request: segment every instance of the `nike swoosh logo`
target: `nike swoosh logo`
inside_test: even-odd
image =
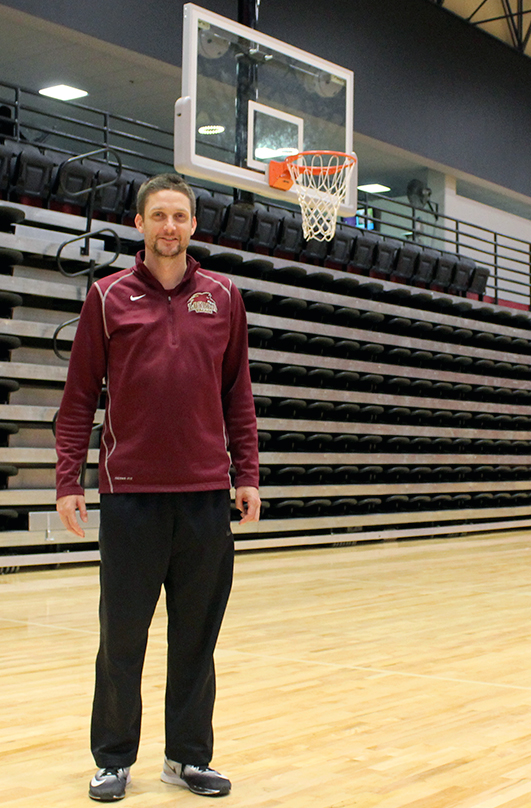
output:
[[[145,292],[144,294],[136,296],[131,295],[130,298],[131,301],[135,301],[140,299],[144,297],[145,296]]]

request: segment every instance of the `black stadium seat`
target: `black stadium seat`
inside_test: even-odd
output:
[[[259,348],[266,347],[273,336],[274,332],[270,329],[264,327],[254,326],[248,328],[248,338],[250,347],[257,347]]]
[[[136,171],[124,171],[123,174],[126,178],[129,184],[128,190],[123,213],[123,223],[132,226],[134,223],[134,219],[137,212],[136,202],[139,189],[142,184],[148,177],[146,175]]]
[[[0,247],[0,272],[9,271],[14,265],[23,263],[24,257],[22,252],[5,247]],[[12,300],[14,305],[22,305],[22,298],[15,293],[1,292],[2,298],[4,303]]]
[[[282,332],[275,337],[275,345],[276,349],[284,351],[296,351],[294,352],[305,350],[309,338],[304,334],[300,332],[296,332],[286,331],[287,332]]]
[[[330,304],[322,302],[310,303],[304,318],[316,322],[333,322],[335,307]]]
[[[352,465],[342,465],[334,468],[333,473],[334,481],[340,484],[353,484],[359,481],[360,475],[360,470],[358,466]]]
[[[299,256],[300,261],[314,265],[323,265],[328,254],[329,242],[322,240],[311,239],[305,242],[302,250]]]
[[[358,231],[356,237],[348,265],[348,270],[364,274],[368,274],[373,267],[375,252],[380,239],[377,235],[369,231]]]
[[[86,179],[90,184],[94,181],[94,188],[93,211],[95,218],[106,219],[113,222],[121,220],[126,208],[129,196],[130,181],[123,171],[116,166],[108,165],[103,166],[84,163],[85,168],[94,172],[92,177]],[[82,194],[80,203],[85,206],[90,194]]]
[[[393,273],[393,280],[399,280],[405,282],[409,282],[413,276],[415,272],[417,262],[422,249],[418,244],[411,242],[407,242],[402,244],[397,253],[395,266]]]
[[[359,438],[356,434],[347,433],[336,435],[333,439],[333,452],[347,452],[356,451],[359,440]]]
[[[250,260],[242,261],[238,268],[238,274],[244,277],[262,279],[267,279],[273,267],[273,262],[263,259],[252,259]]]
[[[387,236],[379,240],[376,247],[373,266],[373,272],[380,277],[391,277],[394,271],[397,256],[398,252],[402,245],[402,242]]]
[[[285,484],[289,485],[300,484],[305,474],[305,470],[304,466],[292,465],[281,467],[274,472],[276,481],[281,484]]]
[[[10,198],[20,203],[43,207],[45,202],[48,198],[51,190],[54,168],[54,162],[52,158],[42,153],[34,147],[27,147],[16,156],[13,178],[11,185]]]
[[[334,409],[334,404],[329,401],[314,401],[309,404],[307,408],[307,418],[310,420],[320,420],[324,419],[327,420],[333,417]]]
[[[305,471],[304,484],[314,485],[325,484],[328,478],[333,475],[332,467],[323,465],[310,467]]]
[[[308,435],[306,439],[306,443],[307,451],[312,452],[331,451],[331,446],[333,443],[333,438],[331,434],[318,432]]]
[[[271,255],[277,244],[279,230],[282,219],[282,215],[276,210],[257,203],[256,205],[249,238],[246,249],[262,254]]]
[[[428,248],[424,248],[418,256],[414,273],[411,278],[411,282],[416,285],[429,286],[433,278],[435,270],[436,263],[440,255],[439,251]]]
[[[304,516],[320,516],[329,512],[331,508],[332,504],[331,500],[326,498],[314,498],[316,499],[311,499],[304,502]]]
[[[327,267],[338,269],[345,269],[349,262],[352,252],[355,239],[358,233],[356,229],[349,225],[338,222],[334,238],[331,243],[324,265]]]
[[[276,436],[274,440],[275,450],[281,452],[285,452],[302,451],[306,440],[303,433],[295,432],[286,432]]]
[[[10,186],[12,170],[12,165],[14,158],[16,152],[12,144],[8,144],[4,145],[0,143],[0,194],[4,199],[7,195],[7,193]]]
[[[472,276],[476,267],[475,261],[471,259],[463,257],[458,257],[452,280],[448,288],[448,292],[452,294],[465,295],[469,288]]]
[[[280,226],[277,240],[277,244],[273,251],[273,255],[291,260],[298,257],[303,247],[302,216],[298,213],[289,214],[287,212],[283,217]]]
[[[271,308],[276,316],[285,317],[292,319],[302,318],[304,315],[308,306],[307,302],[301,298],[284,297],[276,300]]]
[[[272,404],[272,399],[266,396],[260,396],[254,395],[253,397],[257,416],[265,416],[271,408]]]
[[[230,202],[230,197],[215,196],[206,191],[199,191],[196,200],[196,212],[197,226],[194,234],[194,238],[207,242],[216,242],[221,230],[226,208]]]
[[[352,275],[341,275],[341,276],[334,278],[328,290],[334,293],[344,295],[357,295],[360,287],[360,280]]]
[[[342,497],[332,501],[331,506],[331,512],[335,515],[341,516],[356,513],[358,501],[355,497]]]
[[[67,212],[82,211],[87,203],[92,183],[95,176],[95,168],[93,164],[85,163],[78,160],[70,162],[63,160],[55,169],[50,198],[50,208]]]
[[[278,369],[275,374],[275,382],[282,385],[291,385],[304,384],[308,373],[305,367],[298,365],[284,365]]]
[[[261,312],[267,309],[273,299],[273,295],[271,293],[259,290],[247,290],[242,293],[243,300],[247,311],[257,312]]]
[[[275,267],[271,273],[269,278],[271,281],[283,284],[299,286],[305,284],[307,275],[307,270],[301,266],[296,264],[294,265]]]
[[[272,365],[268,363],[255,361],[256,362],[251,361],[249,365],[251,377],[252,382],[265,382],[267,378],[271,373],[273,369]]]
[[[457,255],[443,252],[438,258],[436,262],[434,272],[430,284],[430,288],[445,292],[448,290],[453,279],[454,271],[457,264]]]
[[[307,406],[307,402],[303,399],[290,398],[286,399],[283,399],[277,402],[275,406],[275,410],[280,417],[294,418],[299,417],[304,417]]]
[[[300,516],[304,506],[303,500],[293,499],[287,499],[285,500],[281,500],[275,503],[271,510],[271,514],[272,518],[280,518]]]
[[[304,283],[304,285],[308,288],[327,291],[331,290],[334,281],[334,277],[331,273],[322,271],[314,271],[308,270]]]
[[[25,213],[22,209],[7,205],[8,204],[0,204],[0,232],[11,233],[16,225],[24,221],[25,217]],[[1,153],[0,155],[0,161],[1,159]]]
[[[221,229],[218,238],[218,243],[223,245],[242,249],[250,239],[255,215],[255,211],[253,205],[242,202],[235,202],[228,205],[225,211]]]
[[[468,288],[468,292],[476,294],[481,300],[486,290],[489,276],[489,269],[477,265],[473,271],[471,280]]]
[[[329,368],[314,368],[307,373],[307,384],[312,387],[328,387],[332,386],[335,373]]]

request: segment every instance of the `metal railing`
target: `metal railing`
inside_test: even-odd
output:
[[[87,284],[86,288],[87,294],[93,282],[95,274],[111,266],[117,259],[121,252],[121,242],[119,236],[115,230],[109,227],[105,227],[94,231],[84,233],[80,235],[67,240],[61,243],[57,251],[56,257],[57,265],[61,273],[66,277],[70,278],[87,275]],[[68,271],[64,265],[62,255],[64,248],[73,243],[83,240],[85,245],[89,244],[91,238],[95,238],[106,233],[111,235],[115,242],[115,251],[113,257],[109,260],[102,264],[96,265],[95,260],[90,260],[88,265],[77,271]],[[53,349],[56,356],[61,360],[68,361],[69,357],[62,354],[58,346],[59,334],[65,328],[79,321],[79,315],[58,325],[53,334]],[[83,254],[89,254],[83,252],[86,247],[79,251]]]
[[[41,96],[35,91],[0,81],[0,103],[4,111],[0,116],[0,143],[2,138],[71,156],[103,148],[111,148],[120,155],[124,167],[150,174],[172,169],[173,163],[173,133],[153,125],[73,102],[67,102]]]
[[[359,210],[355,226],[371,229],[385,236],[403,241],[412,241],[423,246],[473,259],[477,264],[488,268],[490,274],[486,294],[494,303],[507,302],[513,305],[529,308],[531,300],[530,280],[531,260],[531,243],[527,240],[502,234],[475,223],[463,221],[445,214],[440,214],[438,210],[418,209],[406,203],[391,199],[381,194],[360,193]]]

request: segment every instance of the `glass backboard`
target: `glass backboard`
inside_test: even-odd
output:
[[[182,81],[182,96],[175,105],[175,169],[181,173],[256,193],[266,197],[297,202],[295,190],[283,191],[269,187],[268,162],[283,160],[287,155],[309,150],[333,150],[351,154],[353,147],[353,92],[354,77],[351,71],[188,2],[184,7]],[[357,171],[354,171],[347,196],[339,211],[342,216],[355,215]]]

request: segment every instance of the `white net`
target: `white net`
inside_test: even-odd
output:
[[[289,172],[297,192],[303,220],[303,232],[305,240],[314,239],[320,241],[328,241],[333,239],[335,233],[339,206],[345,197],[349,184],[350,176],[355,164],[355,157],[340,153],[314,152],[304,152],[288,161]]]

